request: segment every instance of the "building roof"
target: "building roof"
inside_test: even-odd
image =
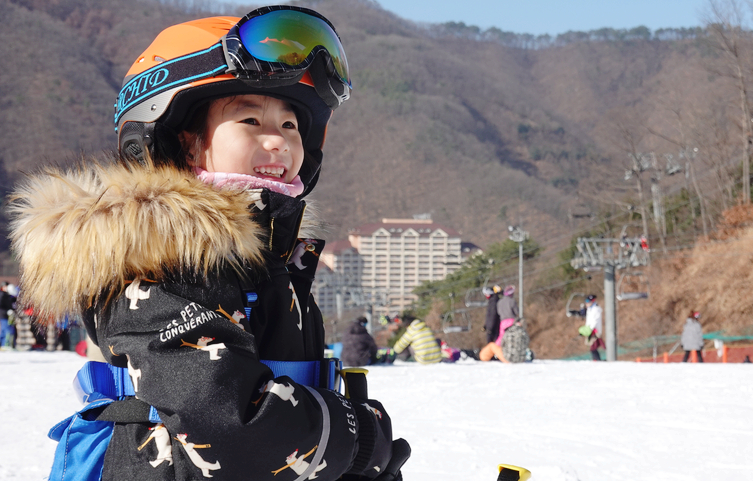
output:
[[[349,240],[345,239],[346,240],[339,240],[326,243],[322,253],[325,254],[339,254],[348,249],[354,249]]]
[[[385,218],[379,223],[371,223],[362,225],[349,232],[349,235],[370,236],[380,229],[385,229],[391,236],[398,237],[402,235],[406,230],[412,229],[422,237],[428,237],[435,231],[440,230],[453,237],[459,237],[460,233],[453,229],[443,226],[428,219],[393,219]]]
[[[333,270],[326,264],[320,261],[317,265],[316,271],[316,275],[323,275],[332,274]]]

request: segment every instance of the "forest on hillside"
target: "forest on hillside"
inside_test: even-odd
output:
[[[747,5],[737,0],[709,0],[709,18],[704,28],[649,30],[644,27],[573,32],[547,38],[460,24],[417,24],[400,18],[369,0],[308,0],[295,3],[315,8],[334,22],[347,50],[354,84],[353,97],[335,114],[328,133],[322,177],[312,197],[330,227],[329,240],[342,239],[352,227],[383,218],[429,213],[435,221],[462,231],[463,239],[483,247],[487,253],[447,282],[423,286],[417,311],[438,319],[451,310],[450,293],[458,306],[466,291],[488,283],[517,283],[517,251],[506,240],[508,226],[519,226],[531,235],[526,250],[526,310],[535,346],[559,346],[554,340],[567,326],[561,316],[564,299],[576,289],[599,289],[600,275],[573,270],[569,264],[577,236],[647,236],[652,252],[651,278],[659,274],[664,260],[696,248],[699,242],[713,240],[724,224],[726,211],[750,203],[750,89],[753,45]],[[22,173],[48,163],[69,163],[115,146],[111,107],[129,65],[162,28],[177,22],[215,14],[241,15],[253,7],[198,0],[136,0],[129,2],[97,0],[0,0],[0,14],[6,20],[0,34],[0,69],[13,75],[0,75],[0,186],[5,194]],[[0,255],[4,273],[13,274],[15,266],[4,243]],[[539,348],[553,357],[575,352],[579,346]],[[624,326],[640,325],[639,316],[624,308]],[[626,327],[635,339],[644,331]]]

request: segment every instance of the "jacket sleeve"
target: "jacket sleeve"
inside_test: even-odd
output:
[[[413,340],[414,331],[412,330],[410,325],[405,332],[399,340],[395,343],[394,347],[395,353],[399,354],[403,351],[410,345]]]
[[[239,289],[226,279],[218,280],[211,285],[182,287],[175,284],[159,284],[137,279],[113,303],[99,323],[98,331],[100,348],[112,364],[128,368],[138,398],[156,408],[169,436],[171,462],[158,462],[167,448],[149,440],[155,428],[135,423],[117,427],[107,455],[103,479],[198,479],[218,475],[224,479],[257,479],[293,480],[304,474],[324,480],[333,480],[348,472],[373,478],[388,464],[391,454],[391,427],[389,418],[379,402],[368,400],[348,400],[333,391],[298,385],[286,376],[273,379],[271,371],[259,361],[256,343],[247,323]]]

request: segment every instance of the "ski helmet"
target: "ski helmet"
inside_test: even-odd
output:
[[[332,111],[350,97],[351,84],[345,52],[333,26],[325,17],[308,8],[289,6],[269,6],[254,10],[242,18],[228,17],[210,17],[175,25],[162,31],[133,64],[126,75],[115,105],[114,123],[118,138],[119,153],[126,158],[143,160],[147,152],[156,163],[180,161],[182,155],[178,134],[189,126],[198,108],[215,99],[236,95],[254,94],[274,97],[288,102],[295,110],[306,155],[299,174],[305,186],[303,196],[312,190],[318,178],[322,160],[322,148]]]

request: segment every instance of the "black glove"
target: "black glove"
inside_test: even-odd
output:
[[[402,481],[402,475],[400,471],[401,468],[410,456],[411,452],[410,446],[406,440],[400,438],[392,441],[392,456],[387,466],[382,473],[372,481]]]

